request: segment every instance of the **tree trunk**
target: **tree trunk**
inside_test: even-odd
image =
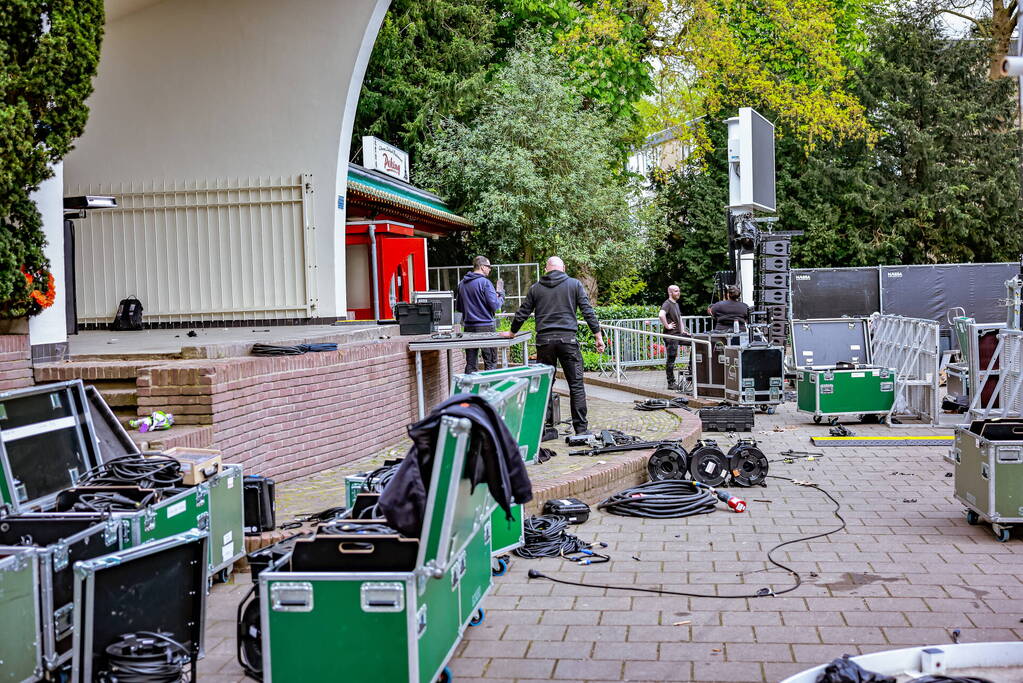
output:
[[[1001,77],[1001,63],[1005,56],[1009,54],[1009,48],[1011,41],[1011,37],[1015,27],[1018,13],[1015,3],[1010,3],[1010,7],[1006,7],[1004,0],[992,0],[992,9],[991,32],[992,46],[989,73],[989,77],[993,80]]]

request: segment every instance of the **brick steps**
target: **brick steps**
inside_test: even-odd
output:
[[[89,383],[94,383],[106,381],[134,381],[138,375],[139,370],[159,363],[155,361],[128,360],[108,361],[81,361],[77,360],[69,362],[37,364],[34,369],[36,383],[42,383],[64,381],[75,379],[81,379]]]
[[[96,386],[107,403],[116,413],[120,413],[120,409],[130,410],[131,415],[137,414],[138,396],[136,388],[110,388],[107,384]]]

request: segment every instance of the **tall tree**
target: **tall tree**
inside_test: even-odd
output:
[[[364,80],[353,131],[352,158],[360,151],[362,135],[373,135],[404,148],[416,159],[434,121],[446,118],[465,120],[478,108],[489,75],[495,67],[501,47],[497,33],[499,17],[494,3],[487,0],[393,0],[377,37]]]
[[[51,165],[61,160],[84,129],[88,111],[85,101],[92,91],[92,80],[97,66],[104,19],[103,0],[6,0],[0,13],[0,201],[0,317],[17,317],[36,313],[53,301],[54,285],[43,250],[45,244],[40,215],[30,196],[52,173]]]
[[[664,0],[657,19],[660,69],[656,77],[658,92],[654,112],[655,127],[680,126],[680,134],[692,136],[702,149],[707,149],[706,121],[699,116],[721,110],[724,103],[772,111],[790,133],[798,138],[808,151],[831,140],[870,139],[872,135],[861,105],[847,88],[848,66],[856,63],[865,43],[861,26],[871,7],[871,0],[836,0],[824,3],[817,0]],[[695,121],[694,125],[682,126],[686,121]]]
[[[598,107],[585,107],[582,96],[565,80],[563,65],[542,42],[534,37],[509,56],[508,65],[497,74],[480,113],[469,125],[449,119],[428,143],[416,179],[439,190],[460,211],[478,225],[469,238],[473,247],[484,249],[492,259],[534,259],[558,254],[574,267],[588,269],[610,280],[629,269],[641,240],[631,222],[628,207],[628,178],[620,169],[614,141],[617,132],[610,128],[606,113]]]

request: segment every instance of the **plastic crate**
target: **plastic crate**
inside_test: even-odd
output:
[[[754,429],[754,408],[743,406],[720,406],[700,409],[699,414],[704,432],[716,431],[727,432],[748,432]]]

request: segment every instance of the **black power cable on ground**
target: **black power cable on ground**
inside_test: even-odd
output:
[[[191,663],[191,657],[186,647],[166,634],[144,631],[123,635],[120,639],[105,648],[106,660],[106,670],[99,674],[98,680],[104,683],[178,683],[185,680],[185,666]]]
[[[693,482],[684,480],[666,480],[662,481],[647,482],[614,494],[598,504],[597,508],[617,515],[660,519],[675,518],[714,512],[717,501],[713,495]]]
[[[828,498],[835,506],[833,513],[840,522],[839,526],[831,530],[782,542],[767,551],[767,560],[775,566],[789,573],[794,579],[794,584],[784,589],[777,591],[767,587],[760,588],[754,593],[727,595],[715,595],[711,594],[604,584],[598,584],[560,579],[545,574],[535,569],[530,569],[527,576],[531,579],[542,578],[557,583],[568,585],[615,590],[620,590],[687,597],[734,599],[745,599],[778,596],[798,590],[802,583],[801,575],[797,571],[775,559],[772,554],[784,547],[828,536],[846,529],[846,522],[840,513],[841,504],[833,495],[816,484],[800,483],[787,477],[769,475],[769,478],[783,480],[798,485],[818,490]],[[675,482],[657,482],[661,483],[677,483]]]

